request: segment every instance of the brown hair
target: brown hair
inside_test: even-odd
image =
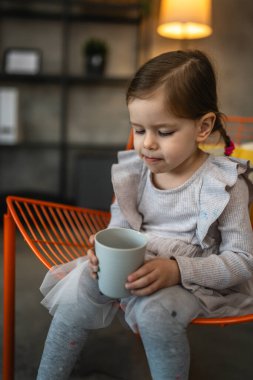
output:
[[[126,98],[127,104],[135,98],[147,98],[156,90],[161,87],[165,88],[166,97],[166,102],[174,116],[196,120],[209,112],[213,112],[216,116],[213,132],[219,131],[225,142],[226,147],[230,146],[231,141],[224,127],[224,115],[219,111],[218,106],[216,82],[216,76],[212,65],[207,55],[198,50],[188,50],[184,51],[178,50],[164,53],[153,58],[144,64],[136,73],[131,81],[126,94]]]

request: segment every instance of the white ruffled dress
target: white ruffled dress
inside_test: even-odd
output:
[[[149,239],[146,255],[147,260],[160,256],[177,260],[180,270],[183,287],[196,296],[199,300],[203,311],[202,315],[216,317],[230,315],[239,315],[253,313],[253,236],[248,213],[248,207],[253,195],[253,187],[249,177],[251,170],[247,162],[230,158],[210,156],[198,171],[176,192],[182,194],[184,190],[189,194],[189,189],[194,192],[194,207],[196,217],[194,234],[180,233],[180,229],[184,229],[184,215],[182,209],[184,205],[178,204],[175,214],[171,216],[168,209],[168,226],[172,217],[179,227],[178,234],[152,232],[145,223],[145,216],[140,210],[145,191],[150,174],[148,170],[133,150],[119,153],[119,164],[113,165],[112,174],[113,185],[117,201],[112,206],[112,218],[109,226],[129,227],[147,234]],[[79,312],[83,313],[86,328],[99,328],[109,324],[118,310],[118,302],[107,297],[99,295],[97,283],[88,275],[88,262],[85,256],[69,263],[53,267],[47,274],[40,288],[44,297],[42,304],[49,309],[50,313],[54,314],[59,305],[64,304],[78,305]],[[126,310],[126,318],[133,329],[136,323],[131,316],[131,311],[139,297],[131,296],[121,300],[122,307]],[[98,308],[96,315],[88,317],[89,311],[89,301]],[[96,293],[98,298],[92,296],[92,292]],[[179,215],[177,220],[174,215]]]

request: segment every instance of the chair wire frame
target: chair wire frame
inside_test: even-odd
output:
[[[55,265],[63,264],[69,261],[85,255],[90,246],[89,239],[90,236],[100,230],[106,228],[110,220],[110,213],[105,211],[94,210],[75,207],[48,202],[28,199],[15,197],[7,197],[7,204],[15,222],[27,243],[38,258],[48,269]]]
[[[230,116],[229,116],[225,118],[225,126],[229,135],[233,141],[237,144],[242,144],[248,142],[253,142],[253,117]]]
[[[4,216],[4,290],[3,298],[4,300],[3,337],[3,380],[14,380],[15,324],[15,246],[16,226],[21,233],[24,239],[38,259],[49,269],[53,266],[61,264],[85,255],[90,246],[89,237],[101,229],[106,228],[110,220],[110,213],[105,211],[96,210],[31,199],[12,196],[8,196],[6,200],[7,204],[7,212]],[[206,325],[218,325],[223,326],[253,321],[253,314],[243,316],[216,318],[197,318],[192,321],[192,324]],[[133,145],[133,135],[130,133],[127,149],[131,149]],[[253,122],[253,118],[249,120],[246,117],[245,122]],[[251,207],[251,221],[253,221],[253,210]],[[230,121],[239,122],[236,118],[232,120],[232,117]],[[240,124],[243,124],[243,118],[240,118]]]

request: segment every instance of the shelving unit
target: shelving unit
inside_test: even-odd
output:
[[[62,81],[69,85],[84,85],[88,84],[97,85],[126,85],[129,79],[130,78],[104,77],[95,77],[71,75],[44,74],[32,75],[7,74],[0,73],[0,82],[4,84],[5,83],[15,83],[25,84],[29,83],[34,84],[61,84]]]
[[[57,189],[52,189],[52,193],[62,199],[66,198],[69,202],[68,184],[71,179],[70,171],[71,163],[70,157],[73,152],[77,154],[90,152],[92,156],[101,154],[115,155],[117,150],[123,146],[122,144],[92,144],[92,141],[79,141],[73,142],[69,137],[70,128],[69,121],[71,103],[70,99],[71,93],[77,89],[87,90],[93,93],[95,89],[102,89],[110,94],[112,88],[125,89],[130,75],[119,75],[112,72],[100,77],[90,77],[85,74],[72,70],[70,62],[73,44],[71,40],[71,28],[75,25],[79,26],[94,25],[95,32],[97,25],[102,25],[106,28],[112,25],[126,25],[134,28],[135,39],[134,44],[135,48],[128,53],[134,63],[132,69],[132,73],[139,64],[138,55],[140,40],[140,26],[142,19],[142,11],[139,1],[114,1],[48,0],[25,0],[21,2],[13,0],[1,0],[0,7],[0,51],[2,55],[1,60],[2,62],[4,51],[7,47],[1,34],[3,24],[10,23],[15,24],[35,22],[47,28],[48,23],[55,25],[60,29],[59,38],[61,46],[59,68],[52,73],[45,69],[39,75],[28,75],[6,74],[2,66],[0,73],[0,87],[16,86],[21,89],[25,88],[33,97],[33,91],[38,88],[49,89],[53,86],[54,90],[59,92],[59,114],[58,118],[59,128],[57,141],[49,138],[45,141],[38,140],[34,141],[25,140],[16,145],[8,146],[0,143],[0,170],[1,168],[1,156],[3,161],[2,166],[6,161],[8,156],[23,151],[29,152],[31,158],[34,152],[45,151],[57,153],[58,161],[55,175],[58,179]],[[18,185],[15,189],[10,188],[8,192],[19,192]],[[0,194],[3,192],[0,185]],[[115,32],[113,37],[117,39]],[[33,191],[32,187],[29,191]]]

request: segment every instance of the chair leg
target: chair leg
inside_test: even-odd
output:
[[[14,342],[15,338],[15,223],[10,214],[10,213],[4,215],[4,225],[3,240],[4,244],[3,269],[4,284],[3,301],[3,349],[3,380],[14,380],[14,366],[15,346]]]

